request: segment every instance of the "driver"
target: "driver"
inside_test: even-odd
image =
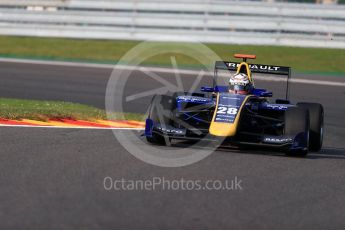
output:
[[[247,75],[242,73],[237,73],[230,78],[229,83],[229,92],[235,94],[245,95],[249,94],[253,87],[253,86]]]

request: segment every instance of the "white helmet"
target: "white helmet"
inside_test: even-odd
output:
[[[229,83],[230,86],[229,91],[236,94],[247,94],[251,91],[252,87],[252,84],[249,78],[246,74],[241,73],[237,73],[230,78]]]

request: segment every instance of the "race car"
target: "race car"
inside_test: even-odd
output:
[[[324,110],[322,104],[304,102],[293,104],[289,102],[289,85],[291,74],[291,67],[256,64],[249,64],[246,59],[255,59],[256,55],[234,54],[235,58],[244,59],[240,62],[216,61],[213,79],[213,85],[201,87],[200,92],[175,92],[168,95],[156,95],[152,98],[148,116],[146,120],[145,135],[148,142],[152,144],[165,145],[170,144],[173,139],[199,141],[218,141],[221,146],[233,146],[237,147],[258,146],[282,150],[289,155],[304,156],[310,151],[318,151],[322,148],[323,136]],[[266,76],[286,76],[285,99],[275,99],[275,103],[269,102],[274,94],[266,89],[256,88],[254,82],[255,74],[262,74]],[[219,78],[226,79],[225,84],[219,84]],[[220,71],[225,72],[220,75]]]

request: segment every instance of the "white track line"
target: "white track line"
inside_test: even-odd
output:
[[[290,80],[291,83],[293,83],[310,84],[317,85],[336,86],[341,87],[345,87],[345,82],[337,82],[318,80],[310,80],[306,79],[294,78],[292,77]],[[273,81],[281,82],[286,81],[286,78],[279,77],[265,76],[266,77],[260,76],[256,76],[254,80],[264,81],[275,82]]]
[[[4,58],[0,58],[0,62],[30,64],[45,65],[79,67],[93,68],[108,69],[129,70],[144,71],[150,71],[154,72],[174,74],[176,73],[186,75],[190,75],[197,76],[201,71],[195,70],[188,70],[182,69],[176,70],[167,68],[157,67],[149,67],[131,66],[111,64],[82,63],[76,62],[53,61],[35,60],[20,59]],[[297,78],[292,78],[290,81],[293,83],[320,85],[328,86],[343,87],[345,86],[345,82],[335,82],[319,80],[313,80]],[[271,77],[256,77],[257,80],[268,81],[286,81],[278,76],[277,78]],[[209,72],[205,72],[206,75],[211,75],[214,73]]]
[[[4,127],[21,128],[42,128],[59,129],[80,129],[97,130],[130,130],[141,131],[145,129],[143,128],[119,128],[111,127],[107,128],[101,127],[74,127],[56,126],[42,126],[24,125],[8,125],[0,124],[0,127]]]
[[[122,65],[110,64],[88,63],[73,62],[55,61],[35,60],[23,59],[1,58],[0,57],[0,62],[15,63],[29,64],[44,65],[62,66],[71,67],[83,67],[90,68],[111,69],[136,70],[148,70],[153,72],[170,73],[175,73],[175,70],[167,68],[159,67],[148,67],[132,66]],[[193,70],[186,70],[180,69],[179,68],[178,73],[189,75],[194,75],[195,73],[199,73],[199,71]],[[207,74],[211,74],[210,72]]]

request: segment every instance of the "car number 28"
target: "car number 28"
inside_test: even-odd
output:
[[[238,109],[236,108],[220,107],[218,107],[217,114],[223,114],[236,115],[238,113]]]

